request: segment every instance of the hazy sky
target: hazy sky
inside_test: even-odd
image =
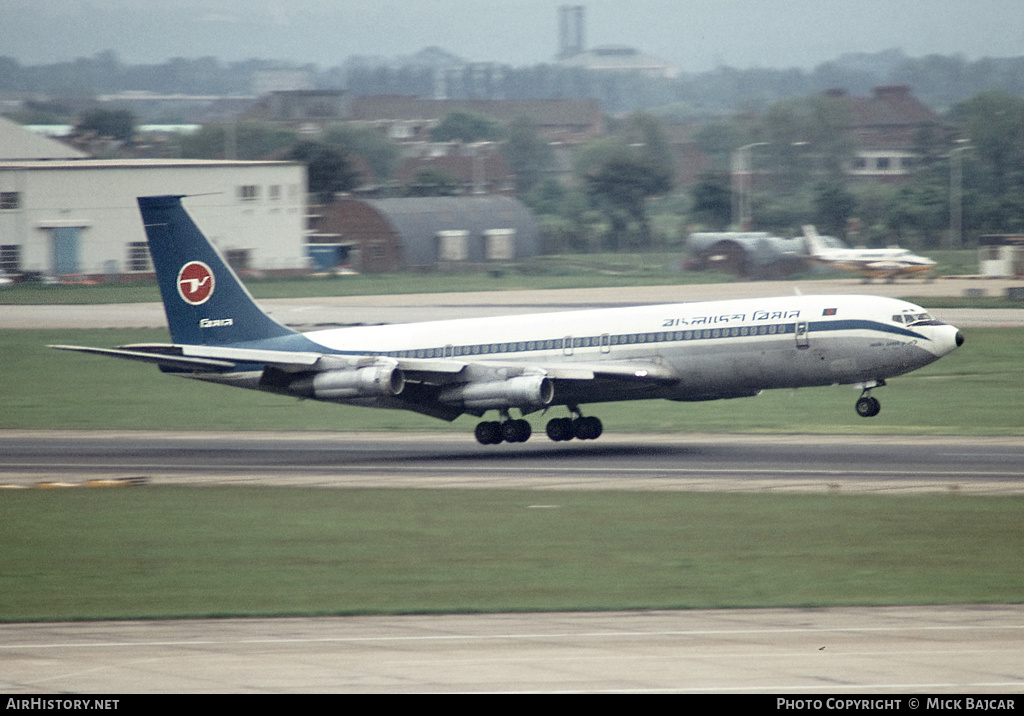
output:
[[[558,46],[558,0],[156,0],[0,0],[0,53],[30,64],[72,59],[112,48],[128,63],[160,62],[172,57],[214,56],[227,61],[251,58],[284,59],[333,67],[350,55],[402,56],[435,45],[470,60],[526,65],[552,61]],[[624,43],[660,57],[689,72],[724,65],[739,67],[810,67],[848,52],[871,52],[900,47],[910,56],[962,54],[969,58],[1024,56],[1024,0],[592,0],[577,2],[586,8],[586,46]]]

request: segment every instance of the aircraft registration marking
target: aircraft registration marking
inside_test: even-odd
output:
[[[688,325],[692,326],[705,325],[743,323],[748,321],[748,315],[744,313],[736,313],[732,314],[726,314],[685,318],[669,318],[663,319],[662,327],[670,327]],[[795,309],[791,310],[769,311],[759,310],[750,314],[749,320],[753,322],[772,320],[796,319],[800,317],[801,311]]]

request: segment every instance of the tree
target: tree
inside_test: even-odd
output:
[[[619,133],[627,144],[638,151],[639,155],[661,175],[668,184],[659,193],[670,190],[675,176],[675,164],[672,148],[662,122],[654,115],[644,112],[634,112],[625,118]]]
[[[537,183],[553,162],[553,153],[547,140],[536,128],[532,120],[524,115],[514,119],[508,128],[508,136],[502,147],[502,154],[516,178],[516,188],[519,195],[527,194]]]
[[[938,246],[944,230],[948,228],[949,216],[948,185],[941,181],[917,181],[900,188],[896,193],[889,208],[887,221],[889,226],[899,237],[910,238],[914,244],[929,246]]]
[[[562,211],[562,204],[565,199],[567,191],[556,179],[549,177],[537,182],[528,193],[520,197],[536,214],[559,215]]]
[[[329,203],[336,193],[350,190],[358,185],[359,176],[353,167],[346,153],[335,148],[317,142],[303,141],[294,146],[286,155],[288,159],[305,163],[307,167],[309,192],[316,193],[321,203]]]
[[[298,142],[298,134],[292,130],[267,122],[245,121],[231,124],[205,124],[199,131],[182,137],[181,142],[182,156],[196,158],[231,158],[247,160],[258,160],[276,157],[287,151]]]
[[[646,208],[646,199],[667,192],[671,187],[671,176],[661,164],[651,162],[648,158],[624,151],[599,165],[584,177],[588,195],[594,203],[607,217],[611,225],[608,246],[611,250],[618,250],[629,221],[633,219],[639,226],[639,243],[643,246],[649,246],[651,241],[650,226]]]
[[[374,174],[376,179],[382,181],[390,178],[399,164],[402,148],[376,129],[345,124],[336,124],[329,127],[324,133],[322,141],[327,145],[359,157],[363,160]]]
[[[634,113],[621,122],[614,135],[588,143],[576,156],[576,173],[581,177],[592,205],[605,214],[611,228],[607,236],[608,249],[618,250],[631,221],[638,225],[638,243],[647,248],[651,243],[651,233],[646,204],[647,200],[670,191],[673,185],[674,169],[673,154],[660,120],[650,114]]]
[[[738,123],[721,121],[711,121],[702,125],[694,134],[694,142],[698,148],[712,159],[716,167],[725,168],[729,166],[732,152],[741,145],[748,143]]]
[[[1016,98],[1002,92],[984,92],[954,108],[952,115],[961,127],[965,137],[969,137],[975,153],[984,163],[988,171],[989,192],[998,195],[1024,189],[1024,99]]]
[[[128,141],[134,136],[135,128],[135,116],[127,110],[113,110],[99,108],[86,112],[78,122],[77,127],[79,133],[93,133],[100,137],[109,137],[121,141]]]
[[[898,188],[877,182],[861,182],[852,185],[851,190],[856,198],[856,215],[860,225],[857,241],[866,245],[884,245],[890,242],[886,225],[888,207],[891,205]]]
[[[835,180],[826,180],[819,183],[815,190],[814,202],[815,210],[815,225],[825,234],[844,237],[848,220],[853,216],[853,212],[856,205],[856,198],[846,188],[843,183]]]
[[[456,175],[449,171],[441,168],[426,166],[417,170],[410,181],[403,188],[403,195],[409,197],[448,196],[458,195],[461,185],[461,181]]]
[[[502,138],[503,134],[501,125],[494,119],[486,115],[469,112],[453,112],[442,119],[440,123],[431,130],[431,137],[433,141],[438,142],[461,141],[467,143],[483,141],[496,141]]]
[[[782,100],[772,104],[753,128],[753,136],[766,143],[758,152],[772,174],[777,188],[784,192],[795,193],[807,184],[813,176],[823,174],[829,179],[838,179],[843,176],[848,163],[854,156],[857,142],[847,129],[853,124],[847,106],[840,98],[820,96]]]
[[[929,170],[941,164],[944,157],[948,154],[950,130],[935,122],[928,122],[920,125],[915,133],[913,149],[915,156],[915,169],[916,173]]]
[[[730,178],[725,172],[705,172],[699,176],[697,183],[690,189],[693,202],[692,212],[694,219],[714,230],[722,230],[730,224],[732,216],[732,196]]]

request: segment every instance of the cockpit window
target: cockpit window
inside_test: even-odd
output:
[[[927,323],[936,323],[935,319],[926,312],[920,313],[911,313],[897,314],[892,316],[893,322],[902,323],[909,326]]]

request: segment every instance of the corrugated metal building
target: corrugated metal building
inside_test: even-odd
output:
[[[757,278],[775,278],[787,276],[807,268],[804,238],[778,238],[766,232],[695,232],[690,235],[687,242],[691,255],[688,265],[693,270],[714,269],[742,277]],[[829,246],[833,240],[828,236]]]
[[[322,208],[311,242],[339,248],[339,261],[350,265],[357,270],[368,273],[517,261],[536,255],[538,248],[539,226],[529,209],[518,200],[503,196],[486,195],[469,197],[435,197],[368,200],[344,199]]]

